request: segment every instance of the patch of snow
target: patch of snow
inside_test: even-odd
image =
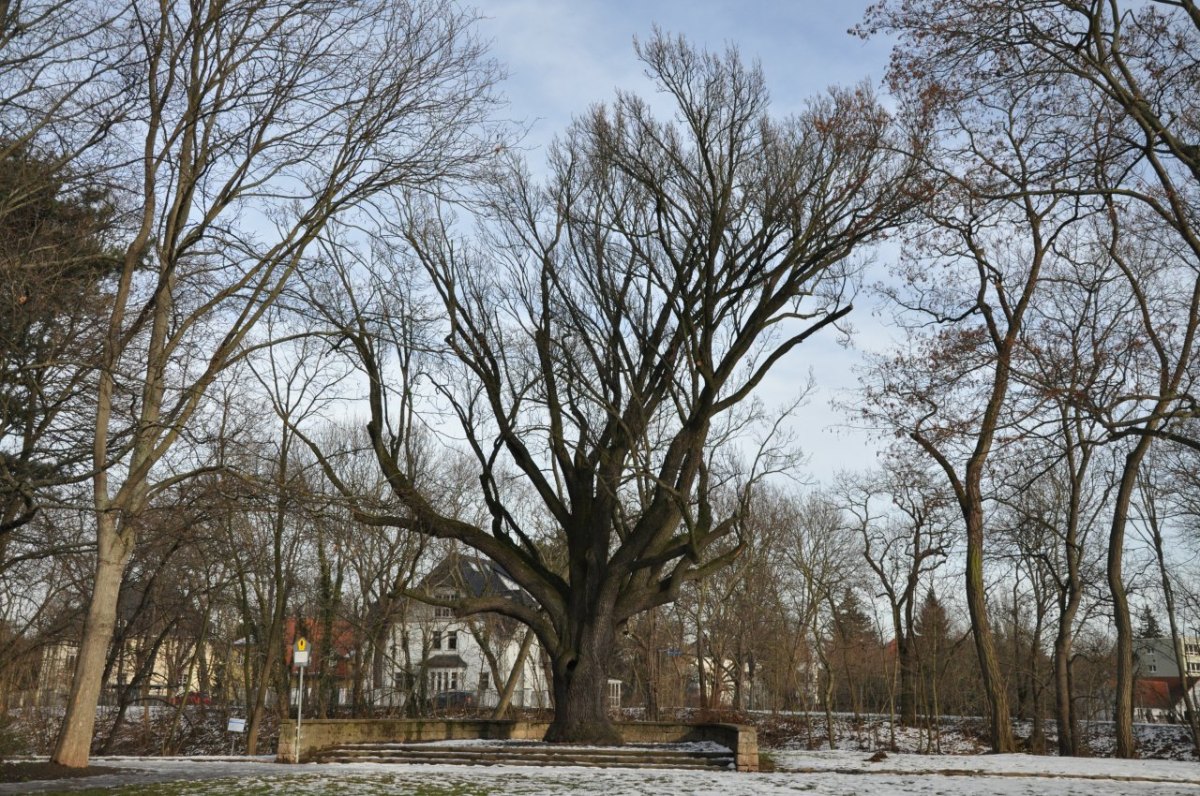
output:
[[[192,796],[238,792],[285,792],[291,796],[338,793],[350,796],[377,796],[415,791],[435,783],[449,791],[526,796],[584,796],[687,794],[695,796],[780,796],[802,792],[819,796],[860,796],[864,793],[915,796],[950,794],[957,796],[1078,796],[1200,796],[1200,773],[1195,766],[1164,761],[1105,761],[1073,760],[1015,755],[956,758],[894,755],[878,764],[866,764],[858,753],[826,752],[818,753],[780,753],[781,762],[812,772],[783,771],[769,774],[724,773],[707,771],[585,768],[579,767],[545,768],[513,766],[467,767],[446,765],[344,764],[268,765],[256,758],[253,762],[188,758],[105,758],[131,772],[81,780],[0,785],[0,794],[138,785],[189,780],[178,792]],[[923,773],[923,765],[958,774]],[[1152,781],[1117,779],[1131,776],[1156,778]],[[1081,776],[1114,778],[1083,780]],[[958,769],[945,766],[953,760]]]
[[[780,769],[794,772],[895,773],[924,773],[953,772],[961,774],[1043,776],[1061,778],[1088,778],[1099,777],[1117,780],[1131,778],[1150,779],[1200,786],[1200,767],[1188,762],[1164,760],[1124,760],[1109,758],[1072,758],[1018,754],[990,755],[936,755],[890,754],[881,762],[870,762],[864,752],[826,751],[808,752],[775,751],[770,753]]]

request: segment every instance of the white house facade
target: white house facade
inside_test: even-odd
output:
[[[428,701],[435,709],[464,706],[468,693],[477,707],[495,707],[512,677],[511,706],[519,708],[551,708],[551,686],[544,654],[536,638],[515,620],[491,613],[457,618],[449,605],[431,605],[414,600],[391,630],[389,662],[392,675],[387,678],[400,704],[411,696]],[[423,587],[434,599],[449,602],[464,596],[499,595],[521,600],[522,591],[498,566],[478,558],[459,556],[442,561],[423,581]]]

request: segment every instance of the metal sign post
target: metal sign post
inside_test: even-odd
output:
[[[227,726],[227,732],[231,734],[231,748],[230,755],[233,756],[237,735],[245,732],[246,719],[242,718],[229,718]]]
[[[295,763],[301,763],[300,752],[302,712],[304,689],[304,674],[309,661],[309,652],[307,639],[302,637],[295,642],[293,654],[293,665],[299,667],[299,686],[295,744]]]

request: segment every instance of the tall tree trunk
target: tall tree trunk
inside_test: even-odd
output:
[[[1070,659],[1073,643],[1072,625],[1078,602],[1077,596],[1072,595],[1074,602],[1066,611],[1060,611],[1059,625],[1054,644],[1055,710],[1058,738],[1058,750],[1060,756],[1077,756],[1081,753],[1078,720],[1073,704],[1073,686]]]
[[[1078,508],[1072,505],[1072,516],[1069,521],[1065,547],[1068,569],[1065,589],[1060,588],[1058,596],[1059,611],[1058,624],[1054,645],[1053,659],[1058,752],[1060,756],[1079,756],[1082,752],[1082,740],[1079,730],[1077,713],[1074,708],[1074,694],[1071,658],[1073,643],[1073,626],[1081,600],[1083,592],[1079,569],[1078,528]]]
[[[124,572],[132,552],[132,541],[118,531],[118,520],[115,513],[105,512],[97,516],[98,553],[95,574],[95,583],[77,659],[63,727],[60,732],[52,758],[53,762],[70,767],[85,767],[88,761],[107,656],[115,625],[118,595]]]
[[[1073,643],[1073,626],[1083,595],[1080,567],[1082,552],[1079,538],[1085,474],[1090,466],[1092,455],[1092,446],[1081,441],[1087,439],[1082,430],[1076,433],[1079,423],[1077,416],[1066,415],[1064,410],[1063,428],[1068,442],[1066,454],[1070,476],[1067,523],[1063,547],[1067,568],[1066,581],[1058,586],[1057,601],[1059,609],[1058,624],[1054,645],[1055,712],[1057,724],[1058,751],[1060,756],[1078,756],[1083,752],[1077,712],[1074,708],[1074,694],[1071,658]]]
[[[899,666],[899,712],[901,725],[908,727],[917,726],[916,663],[914,659],[912,639],[907,637],[903,637],[897,641],[897,651]]]
[[[977,499],[967,517],[966,596],[985,695],[990,713],[988,718],[992,751],[996,753],[1011,753],[1014,749],[1006,686],[997,655],[988,613],[983,570],[983,524],[981,499]]]
[[[1152,441],[1151,437],[1144,435],[1126,456],[1119,487],[1115,498],[1107,558],[1107,580],[1113,604],[1114,622],[1117,632],[1116,655],[1116,689],[1114,711],[1116,742],[1116,756],[1122,758],[1135,758],[1137,751],[1132,728],[1133,718],[1134,667],[1133,654],[1133,630],[1122,572],[1124,537],[1133,491],[1136,484],[1141,462]]]
[[[254,697],[250,708],[247,726],[247,755],[257,754],[258,740],[265,714],[267,692],[274,677],[274,668],[282,650],[283,636],[282,605],[277,605],[273,620],[265,636],[266,649],[261,659],[262,663],[258,673],[257,681],[254,685]],[[277,694],[277,701],[286,705],[288,695],[286,690]],[[248,692],[250,684],[246,683]]]

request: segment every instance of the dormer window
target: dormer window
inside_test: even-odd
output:
[[[453,618],[453,609],[448,606],[440,606],[434,606],[434,614],[435,618],[444,619]],[[442,601],[453,601],[458,598],[458,594],[451,590],[442,589],[435,594],[435,598]]]

